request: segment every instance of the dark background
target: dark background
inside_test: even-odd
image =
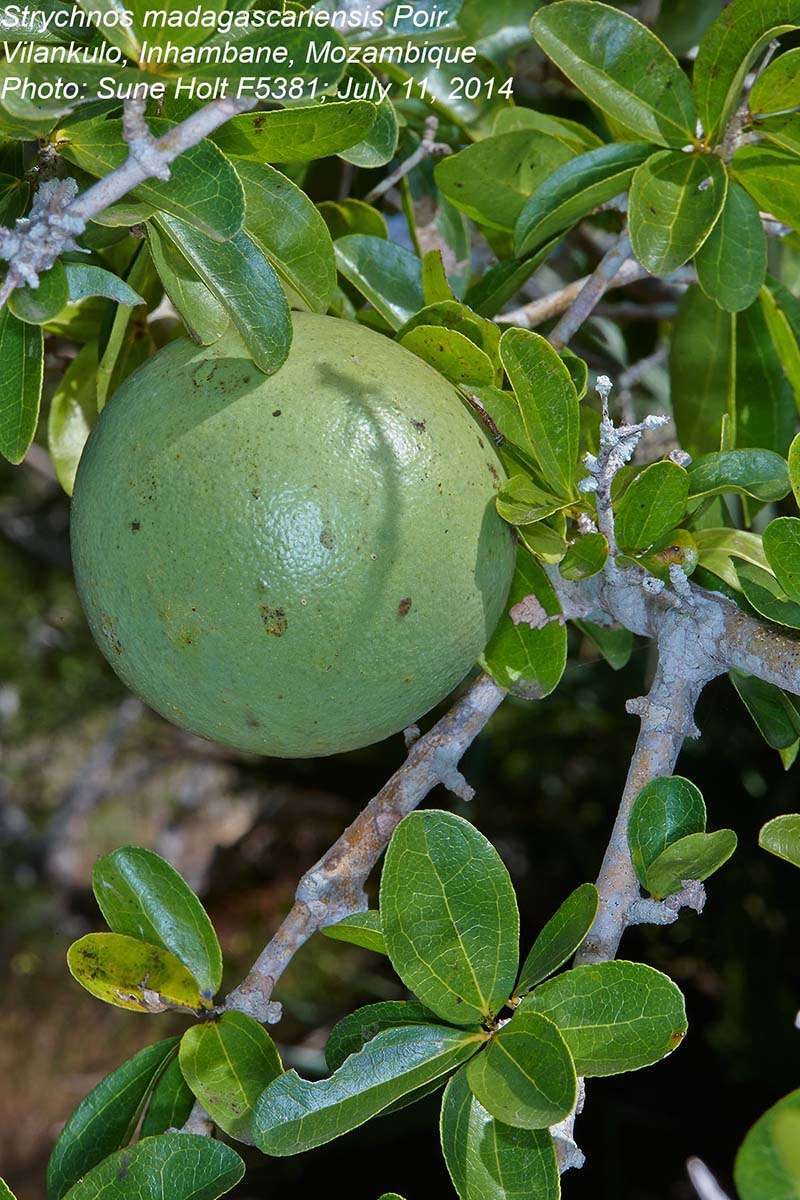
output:
[[[109,1008],[84,993],[66,972],[65,951],[71,940],[102,925],[88,885],[93,858],[121,843],[139,841],[170,857],[201,891],[220,935],[227,962],[226,986],[235,985],[288,906],[297,877],[319,856],[403,758],[400,737],[359,753],[316,761],[255,761],[179,733],[129,699],[91,643],[72,588],[67,549],[67,503],[42,465],[0,475],[0,728],[3,741],[0,823],[0,1171],[23,1200],[42,1200],[47,1155],[64,1118],[100,1077],[141,1046],[183,1026],[172,1017],[146,1017]],[[686,992],[690,1035],[673,1057],[646,1071],[589,1083],[587,1109],[576,1130],[588,1164],[563,1180],[572,1200],[677,1200],[691,1195],[683,1165],[690,1153],[702,1156],[728,1188],[735,1150],[753,1119],[800,1082],[800,1039],[793,1020],[800,1003],[800,875],[757,848],[757,829],[772,815],[797,809],[796,773],[784,774],[778,756],[765,747],[725,679],[708,687],[697,712],[703,740],[687,747],[678,769],[703,788],[711,827],[733,826],[741,843],[735,858],[711,881],[705,914],[684,913],[675,927],[626,932],[622,954],[666,970]],[[454,804],[498,846],[519,891],[524,949],[571,888],[596,875],[637,729],[623,702],[642,691],[651,662],[649,647],[639,643],[629,666],[617,675],[576,642],[563,686],[543,703],[507,703],[465,759],[464,770],[479,792],[472,805]],[[374,1200],[387,1189],[415,1200],[451,1195],[437,1143],[437,1107],[435,1099],[373,1123],[331,1146],[293,1160],[268,1160],[251,1153],[247,1179],[233,1195],[241,1199],[342,1184],[354,1200]],[[403,994],[383,958],[317,936],[298,956],[277,990],[286,1014],[275,1032],[290,1064],[311,1073],[322,1069],[322,1050],[330,1024],[359,1004]],[[451,807],[452,798],[438,791],[428,803]]]

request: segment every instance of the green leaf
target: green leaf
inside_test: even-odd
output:
[[[727,312],[739,312],[754,302],[765,279],[767,264],[767,241],[757,206],[745,190],[736,182],[730,182],[720,217],[703,244],[696,253],[695,264],[699,284],[707,296]]]
[[[673,1051],[683,1041],[687,1028],[683,996],[674,983],[665,975],[642,963],[613,961],[577,967],[541,984],[522,1003],[545,1014],[557,1025],[573,1056],[577,1073],[586,1077],[616,1074],[651,1065]]]
[[[436,183],[444,195],[460,210],[479,223],[493,229],[512,231],[529,197],[553,171],[573,157],[575,151],[560,140],[547,134],[527,129],[488,137],[440,160],[435,169]]]
[[[706,808],[701,792],[691,781],[679,776],[667,776],[654,779],[640,790],[632,806],[628,822],[627,835],[632,862],[640,883],[647,888],[648,872],[651,864],[673,843],[689,835],[704,832],[706,825]]]
[[[407,987],[439,1017],[459,1026],[480,1023],[498,1012],[512,992],[518,965],[519,919],[514,891],[508,872],[494,848],[470,823],[452,814],[433,810],[409,814],[397,827],[387,850],[380,886],[380,909],[384,938],[392,965]]]
[[[496,505],[499,515],[510,524],[517,526],[525,526],[537,522],[563,509],[565,505],[563,500],[553,496],[537,486],[529,476],[521,474],[511,477],[496,495]]]
[[[60,1133],[53,1150],[47,1168],[47,1200],[60,1200],[79,1179],[109,1155],[128,1144],[134,1134],[143,1108],[158,1078],[177,1049],[178,1038],[172,1037],[145,1048],[103,1079],[85,1097],[74,1111]]]
[[[747,600],[759,614],[774,622],[791,628],[800,629],[800,604],[789,598],[773,574],[747,562],[736,562],[735,567],[740,587]]]
[[[788,50],[772,61],[756,80],[748,98],[749,111],[753,114],[782,113],[794,108],[800,107],[800,48]]]
[[[741,446],[758,446],[785,455],[795,430],[797,414],[797,403],[785,368],[774,340],[762,291],[759,301],[738,315],[736,329],[736,443]]]
[[[578,580],[590,578],[602,570],[607,560],[609,551],[608,542],[602,533],[590,533],[576,537],[559,566],[560,574],[567,580]]]
[[[323,935],[333,940],[344,941],[380,953],[387,954],[381,926],[380,913],[376,910],[369,911],[354,914],[322,929]]]
[[[790,696],[774,685],[739,671],[731,670],[729,676],[740,698],[748,710],[762,736],[769,746],[777,750],[784,750],[794,745],[800,735],[800,712]]]
[[[244,194],[234,167],[211,141],[205,139],[173,160],[169,181],[150,179],[139,184],[133,191],[133,196],[194,227],[211,239],[223,241],[239,232],[244,219]],[[93,175],[104,176],[121,165],[128,157],[128,147],[123,138],[121,120],[94,119],[71,125],[62,132],[58,142],[59,153]],[[176,123],[159,118],[148,120],[152,133],[157,137],[169,133]]]
[[[421,279],[421,262],[413,253],[396,244],[374,236],[354,234],[339,239],[334,245],[338,269],[344,276],[373,306],[394,330],[398,330],[425,304]]]
[[[0,1200],[16,1200],[16,1198],[4,1180],[0,1179]]]
[[[584,883],[574,890],[545,925],[537,937],[522,967],[516,989],[518,995],[530,990],[561,967],[583,943],[596,917],[599,901],[598,891],[594,884]]]
[[[369,204],[354,198],[348,198],[337,202],[329,201],[322,202],[317,206],[331,233],[333,240],[354,233],[372,235],[388,240],[388,228],[383,214]]]
[[[739,101],[746,74],[760,52],[773,39],[800,23],[797,0],[734,0],[723,11],[702,39],[693,72],[693,85],[700,117],[708,143],[714,144]]]
[[[197,983],[186,967],[169,951],[114,932],[88,934],[72,944],[67,955],[68,967],[74,978],[91,994],[112,1005],[138,1012],[161,1011],[165,1006],[197,1010],[208,1006],[208,1002],[202,997]]]
[[[490,1116],[472,1093],[468,1084],[466,1070],[462,1068],[449,1082],[443,1096],[440,1127],[442,1149],[449,1174],[460,1200],[557,1200],[560,1195],[559,1175],[553,1140],[547,1130],[522,1130],[506,1125]]]
[[[391,100],[387,98],[379,101],[375,107],[375,118],[365,137],[360,141],[340,152],[340,156],[347,162],[366,169],[374,169],[390,162],[396,153],[399,136],[399,124],[395,107]],[[357,86],[368,88],[375,85],[376,81],[374,74],[361,64],[357,63],[349,66],[348,77],[353,78]]]
[[[350,1056],[330,1078],[315,1083],[301,1079],[295,1071],[286,1072],[270,1084],[262,1094],[257,1106],[253,1127],[256,1144],[264,1153],[275,1156],[293,1155],[326,1143],[358,1127],[407,1094],[445,1075],[472,1056],[485,1040],[486,1034],[435,1026],[414,1025],[385,1030],[369,1041],[361,1051]]]
[[[493,134],[499,134],[520,130],[531,129],[548,134],[560,140],[577,155],[596,148],[604,144],[594,132],[585,126],[575,121],[515,104],[514,106],[500,109],[497,114],[493,128]]]
[[[800,434],[797,434],[791,444],[788,453],[788,468],[791,487],[797,504],[800,508]]]
[[[795,330],[790,322],[789,317],[781,306],[770,288],[765,287],[760,290],[759,298],[761,310],[772,344],[773,351],[778,360],[783,373],[791,388],[797,408],[800,409],[800,348]]]
[[[410,318],[398,332],[398,340],[404,338],[407,333],[419,326],[434,326],[452,329],[462,334],[485,352],[493,362],[498,361],[500,331],[495,324],[474,313],[465,305],[449,297],[447,300],[429,303]]]
[[[167,949],[186,966],[197,982],[204,997],[211,1000],[219,988],[222,976],[222,956],[216,933],[200,901],[178,872],[160,856],[142,847],[126,846],[100,858],[93,869],[93,891],[110,930]]]
[[[233,118],[214,132],[213,141],[227,154],[264,163],[292,163],[327,157],[357,145],[367,136],[376,121],[377,111],[374,105],[365,101],[353,100],[300,107],[294,107],[266,112],[251,112]]]
[[[701,247],[718,221],[726,199],[729,178],[719,157],[712,155],[687,154],[673,150],[664,150],[647,159],[634,173],[629,194],[629,217],[631,242],[636,259],[651,273],[664,276],[686,263]]]
[[[567,543],[559,521],[557,529],[545,520],[516,529],[519,542],[537,558],[550,565],[559,563],[564,557],[567,551]]]
[[[736,318],[705,296],[699,287],[692,286],[686,292],[679,304],[670,347],[670,372],[672,407],[681,446],[693,455],[719,449],[722,417],[735,412],[736,380]]]
[[[720,868],[734,853],[737,843],[736,833],[729,829],[723,829],[710,833],[693,833],[671,843],[648,867],[646,889],[658,900],[681,890],[685,880],[703,881]]]
[[[790,599],[800,602],[800,519],[792,517],[779,517],[768,524],[762,535],[763,547],[769,564],[781,585]]]
[[[91,296],[103,297],[128,306],[135,306],[145,301],[123,280],[111,272],[97,266],[71,263],[66,263],[65,268],[67,278],[69,303],[76,304]]]
[[[644,551],[677,526],[685,513],[689,489],[689,477],[686,470],[669,460],[662,460],[647,467],[633,480],[616,505],[615,524],[617,539],[621,548],[630,552]]]
[[[542,698],[550,694],[560,682],[566,665],[567,635],[565,625],[558,618],[537,629],[523,623],[515,623],[508,611],[533,594],[548,616],[560,617],[561,609],[555,591],[539,563],[526,551],[520,549],[505,612],[482,656],[481,663],[500,686],[529,699]]]
[[[765,140],[796,155],[800,153],[800,115],[795,114],[762,119],[758,123],[758,130]]]
[[[518,1128],[543,1129],[564,1119],[574,1109],[577,1093],[577,1083],[573,1061],[562,1036],[551,1021],[522,1002],[508,1024],[494,1034],[484,1051],[472,1059],[466,1068],[468,1085],[480,1103],[496,1119]]]
[[[183,1127],[193,1107],[195,1099],[182,1074],[177,1054],[167,1065],[155,1084],[146,1109],[140,1132],[141,1138],[164,1133],[171,1129],[179,1129]]]
[[[463,334],[455,330],[437,326],[418,325],[398,340],[401,345],[427,362],[453,383],[457,385],[480,385],[492,384],[495,380],[495,369],[488,355]]]
[[[736,557],[766,569],[768,565],[763,549],[760,535],[724,527],[718,528],[711,528],[696,530],[694,535],[699,557],[700,566],[712,572],[726,582],[730,587],[740,591],[740,585],[733,562]]]
[[[220,339],[230,323],[228,312],[225,307],[202,281],[198,274],[170,238],[164,235],[155,222],[149,222],[147,228],[148,247],[158,274],[167,296],[192,337],[202,345],[210,345]]]
[[[517,254],[524,255],[536,249],[555,235],[562,232],[587,216],[599,206],[627,190],[635,169],[653,153],[654,148],[651,144],[634,142],[603,145],[566,162],[541,182],[527,201],[516,222],[515,241]]]
[[[689,81],[674,57],[657,37],[633,17],[602,3],[585,4],[582,0],[561,0],[542,9],[533,17],[532,30],[538,44],[568,78],[602,111],[638,136],[661,145],[683,145],[694,140],[696,115]]]
[[[619,670],[625,667],[630,659],[633,649],[633,634],[627,629],[620,627],[609,627],[583,620],[577,620],[573,623],[596,647],[604,658],[614,670]]]
[[[412,1025],[416,1026],[436,1024],[436,1016],[428,1008],[416,1001],[383,1001],[365,1006],[346,1016],[333,1027],[325,1047],[326,1063],[331,1071],[337,1070],[347,1058],[361,1050],[373,1037],[387,1029]]]
[[[220,245],[174,217],[164,215],[158,219],[159,225],[185,257],[210,290],[228,312],[257,367],[268,375],[278,370],[287,357],[291,342],[291,323],[288,305],[276,273],[264,255],[245,233],[241,232]]]
[[[69,301],[67,277],[63,263],[59,259],[51,268],[40,276],[38,287],[23,286],[15,289],[8,299],[8,308],[20,320],[33,325],[44,325],[57,316]]]
[[[730,167],[734,176],[750,194],[760,207],[796,229],[800,228],[800,160],[796,154],[779,147],[762,145],[745,145],[738,150],[731,161]]]
[[[573,494],[577,468],[580,432],[579,402],[569,371],[558,354],[542,336],[530,331],[513,328],[503,334],[500,344],[501,359],[514,390],[526,434],[546,482],[559,494],[569,497]]]
[[[251,1017],[239,1012],[226,1012],[217,1020],[198,1024],[186,1031],[181,1039],[179,1055],[180,1067],[190,1088],[217,1125],[226,1133],[240,1141],[252,1144],[252,1123],[255,1106],[262,1091],[284,1071],[280,1057],[272,1039],[263,1027]]]
[[[688,467],[690,500],[729,492],[744,495],[765,503],[770,503],[782,499],[788,494],[790,487],[786,461],[779,455],[771,451],[756,449],[743,449],[710,453],[694,460]]]
[[[97,415],[96,376],[98,363],[96,342],[89,342],[81,349],[62,376],[52,397],[48,421],[48,448],[58,480],[67,495],[72,495],[76,471],[86,442]]]
[[[800,1144],[800,1088],[783,1098],[770,1108],[750,1129],[737,1154],[734,1167],[734,1179],[741,1200],[798,1200],[800,1196],[800,1156],[797,1149]]]
[[[759,835],[759,844],[762,848],[796,866],[800,867],[800,814],[785,814],[774,818],[765,824],[762,828]]]
[[[17,464],[23,461],[37,428],[42,386],[44,351],[41,327],[23,323],[5,306],[0,312],[0,454],[11,462]]]
[[[215,1200],[232,1189],[244,1175],[244,1164],[237,1154],[222,1142],[206,1137],[179,1132],[141,1139],[136,1145],[112,1154],[80,1180],[67,1194],[65,1200],[129,1200],[133,1197],[141,1197],[147,1200]]]

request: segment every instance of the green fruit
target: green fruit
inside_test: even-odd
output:
[[[373,743],[407,726],[445,697],[472,667],[501,615],[514,568],[513,536],[494,511],[494,494],[505,478],[495,452],[449,383],[424,362],[382,335],[334,318],[294,314],[294,343],[286,364],[271,378],[260,374],[233,332],[207,348],[182,340],[169,344],[130,376],[103,411],[79,464],[72,507],[72,550],[78,588],[94,637],[120,677],[154,709],[193,732],[242,749],[280,756],[321,756]]]

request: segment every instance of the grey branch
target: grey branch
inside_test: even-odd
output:
[[[631,244],[626,230],[621,233],[615,242],[603,257],[570,306],[549,336],[549,341],[556,349],[560,349],[567,344],[592,312],[605,293],[612,285],[631,254]]]
[[[255,107],[256,100],[224,98],[211,103],[191,115],[159,138],[151,138],[142,114],[135,106],[126,108],[125,128],[130,154],[124,163],[78,196],[75,180],[49,181],[40,185],[28,217],[18,219],[13,230],[0,227],[0,257],[10,264],[0,291],[0,308],[13,290],[22,284],[37,287],[40,274],[49,269],[64,250],[78,249],[75,240],[84,230],[87,222],[121,199],[148,177],[167,178],[170,163],[230,119]]]
[[[443,157],[452,153],[452,148],[447,144],[435,141],[438,128],[438,117],[431,115],[426,119],[423,137],[417,149],[393,172],[387,176],[366,195],[365,201],[371,204],[384,195],[428,157]]]
[[[592,278],[590,274],[549,295],[533,301],[524,306],[499,315],[496,319],[498,323],[532,329],[563,313],[575,302]],[[607,284],[604,291],[625,286],[648,277],[649,273],[632,258],[627,258],[620,266],[614,276]]]

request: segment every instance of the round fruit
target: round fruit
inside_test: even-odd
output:
[[[259,373],[233,332],[207,348],[180,339],[161,350],[124,383],[102,414],[80,461],[72,509],[72,549],[78,588],[94,637],[120,677],[153,708],[186,729],[242,749],[292,757],[325,755],[373,743],[407,726],[437,703],[463,678],[485,645],[501,614],[514,568],[513,536],[495,513],[493,498],[504,477],[495,452],[451,385],[423,361],[385,337],[345,320],[295,313],[293,346],[285,365],[271,378]]]

